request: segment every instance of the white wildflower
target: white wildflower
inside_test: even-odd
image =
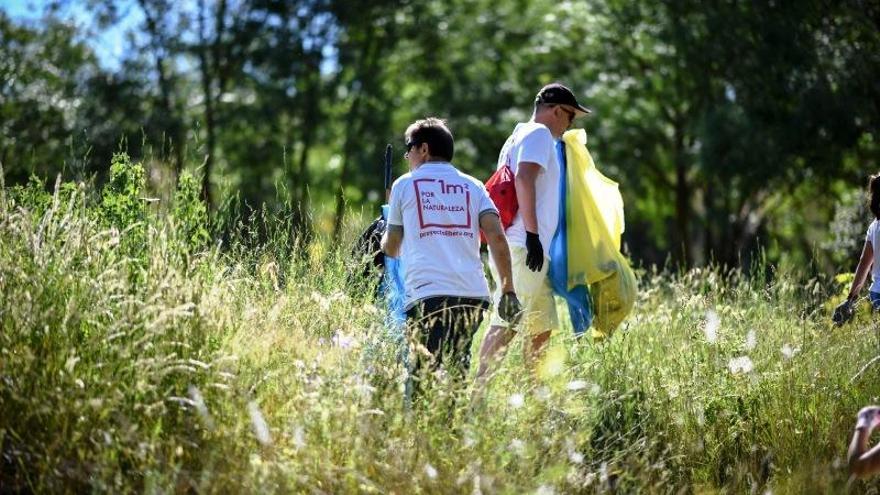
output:
[[[800,350],[799,346],[794,348],[787,343],[782,346],[781,351],[785,359],[789,359],[793,358],[795,354],[797,354]]]
[[[254,434],[260,444],[266,446],[271,445],[272,442],[268,426],[258,405],[255,401],[248,402],[248,409],[253,429]]]
[[[757,344],[757,340],[755,330],[752,329],[748,332],[745,343],[745,349],[748,351],[753,351]]]
[[[471,495],[482,495],[481,481],[481,477],[478,473],[473,476],[473,486],[472,490]]]
[[[751,360],[748,356],[740,356],[742,357],[733,358],[729,361],[728,366],[729,369],[732,374],[747,373],[751,372],[753,368],[753,364]]]
[[[310,296],[313,301],[317,303],[321,310],[325,312],[329,310],[332,302],[331,298],[323,296],[322,294],[316,291],[313,291]]]
[[[694,412],[694,416],[696,421],[698,425],[702,427],[705,423],[705,414],[703,408],[699,406],[698,405]]]
[[[571,391],[575,391],[584,389],[588,387],[588,383],[583,380],[572,380],[567,385],[567,389]]]
[[[466,434],[463,439],[463,446],[466,448],[470,448],[476,445],[476,441],[474,437],[470,434]]]
[[[573,449],[569,451],[568,456],[569,460],[574,464],[580,464],[583,462],[584,458],[583,454]]]
[[[545,386],[539,386],[535,391],[535,398],[538,400],[543,402],[548,400],[550,398],[551,394],[549,387]]]
[[[71,354],[68,358],[65,363],[65,370],[70,374],[72,374],[76,365],[80,359],[75,354]]]
[[[524,404],[525,400],[523,394],[519,393],[515,393],[510,396],[508,400],[508,403],[512,408],[517,409],[521,408]]]
[[[366,399],[370,399],[376,390],[376,388],[372,386],[368,383],[361,379],[358,379],[356,383],[353,387],[353,389],[357,394]]]
[[[720,326],[720,319],[717,313],[713,310],[709,310],[705,313],[706,321],[703,329],[707,342],[711,343],[715,343],[718,337],[717,333]]]
[[[594,472],[588,472],[584,478],[583,485],[585,487],[589,487],[596,480],[597,476],[598,475]]]
[[[198,388],[192,385],[191,384],[188,391],[190,397],[197,412],[209,428],[213,428],[213,421],[210,415],[203,397]]]
[[[437,469],[430,464],[426,464],[424,468],[425,473],[429,479],[436,479],[438,474]]]
[[[108,245],[109,247],[113,247],[117,246],[120,242],[120,235],[119,230],[114,227],[109,230]]]
[[[301,450],[306,446],[305,433],[304,428],[300,425],[296,425],[293,429],[292,441],[294,446],[297,450]]]
[[[344,334],[341,330],[337,329],[334,334],[332,338],[332,344],[342,349],[349,349],[355,346],[357,342],[355,338],[351,336]]]
[[[516,454],[522,456],[525,451],[525,444],[521,439],[515,438],[510,441],[509,446],[510,450]]]
[[[543,484],[539,486],[535,492],[535,495],[555,495],[555,491],[553,487],[549,485]]]

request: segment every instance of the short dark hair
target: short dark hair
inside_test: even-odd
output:
[[[875,218],[876,219],[880,220],[880,173],[869,176],[868,188],[868,203],[869,209]]]
[[[445,121],[441,119],[433,117],[418,120],[413,123],[406,129],[405,136],[405,140],[407,144],[417,145],[423,143],[427,144],[431,156],[443,159],[451,162],[454,154],[454,141],[453,136]]]

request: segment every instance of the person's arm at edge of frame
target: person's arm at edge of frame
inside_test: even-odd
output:
[[[398,257],[403,238],[403,226],[400,225],[388,224],[381,240],[381,249],[386,255],[394,258]]]
[[[501,293],[514,292],[514,288],[512,278],[511,257],[508,243],[501,224],[500,219],[497,213],[493,211],[486,211],[481,214],[479,218],[480,227],[485,235],[490,254],[498,271],[500,277]]]
[[[397,181],[392,185],[390,193],[387,223],[385,231],[382,236],[380,243],[380,247],[383,253],[387,256],[395,258],[399,257],[401,244],[403,239],[403,219],[400,194],[401,190]]]
[[[880,471],[880,445],[875,446],[866,452],[867,448],[867,444],[873,429],[876,425],[876,416],[880,409],[875,406],[870,406],[860,410],[857,418],[857,422],[848,451],[848,464],[851,475],[857,478],[864,478]]]
[[[873,247],[871,241],[865,241],[861,256],[857,265],[852,285],[847,297],[847,301],[854,301],[861,290],[865,282],[873,263]]]

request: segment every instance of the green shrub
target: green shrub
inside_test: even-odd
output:
[[[201,198],[201,187],[198,180],[188,171],[184,171],[179,178],[178,184],[173,199],[172,217],[176,223],[176,233],[184,242],[184,247],[191,251],[198,251],[205,248],[209,241],[207,206]]]
[[[120,152],[113,155],[108,182],[103,186],[99,211],[103,224],[114,230],[125,252],[138,259],[144,251],[147,240],[147,205],[144,195],[146,187],[145,171],[141,164],[132,162],[126,153]]]

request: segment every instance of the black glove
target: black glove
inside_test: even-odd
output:
[[[498,311],[501,318],[512,325],[517,325],[522,315],[522,306],[514,292],[505,292],[501,297],[499,304]]]
[[[833,313],[832,318],[833,323],[839,326],[851,320],[854,314],[854,310],[852,306],[852,301],[848,299],[836,307]]]
[[[543,266],[544,260],[543,248],[538,234],[526,231],[526,246],[527,252],[526,261],[526,265],[531,271],[536,272],[541,270]]]

